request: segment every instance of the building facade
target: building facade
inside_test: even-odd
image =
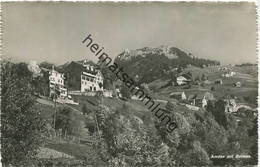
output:
[[[83,64],[86,69],[82,72],[81,77],[81,92],[98,91],[103,91],[103,77],[100,71],[100,70],[94,68],[94,66]]]
[[[54,69],[54,67],[52,67],[52,68],[49,72],[49,82],[50,86],[49,84],[50,90],[50,97],[51,97],[56,93],[58,92],[59,96],[59,97],[63,97],[63,98],[67,97],[67,89],[64,84],[65,78],[64,74],[62,73],[60,73]]]

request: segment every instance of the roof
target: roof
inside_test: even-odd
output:
[[[196,99],[203,99],[204,98],[204,94],[199,93],[201,94],[196,94]]]
[[[43,67],[39,67],[42,69],[40,70],[47,71],[47,72],[51,70],[48,69]]]
[[[192,79],[192,76],[190,74],[186,73],[181,75],[181,76],[185,77],[187,79]]]
[[[88,70],[85,68],[84,72],[94,75],[96,75],[98,73],[97,70],[91,71],[93,70]]]
[[[188,96],[188,100],[194,99],[196,96],[197,95],[191,94]]]
[[[215,99],[212,93],[208,92],[204,92],[206,93],[199,93],[195,95],[193,94],[189,95],[188,99],[190,100],[193,99],[201,99],[205,98],[207,100],[214,100]]]
[[[186,80],[188,79],[183,76],[178,76],[177,78],[178,80],[181,79]]]

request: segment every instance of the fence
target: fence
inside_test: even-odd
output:
[[[88,92],[74,91],[69,91],[68,94],[72,95],[76,95],[91,96],[95,96],[102,95],[106,97],[113,97],[113,91],[111,90],[105,90],[101,92],[90,91]]]

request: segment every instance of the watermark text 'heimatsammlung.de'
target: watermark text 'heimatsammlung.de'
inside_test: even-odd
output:
[[[166,126],[168,132],[170,133],[175,129],[177,128],[177,125],[167,113],[168,112],[164,109],[160,108],[160,103],[156,104],[155,100],[154,100],[141,89],[133,79],[126,73],[124,71],[123,67],[119,67],[118,63],[113,62],[112,64],[112,58],[104,51],[104,47],[100,47],[100,45],[96,43],[94,43],[93,38],[90,33],[82,42],[85,46],[89,48],[92,53],[112,72],[116,75],[118,79],[122,81],[130,90],[131,93],[135,95],[147,106],[148,110],[152,112],[161,122],[163,124]],[[138,87],[138,89],[135,88]]]

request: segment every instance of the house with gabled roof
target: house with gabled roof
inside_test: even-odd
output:
[[[84,61],[83,65],[85,68],[85,69],[81,74],[81,92],[101,91],[103,91],[103,76],[100,70],[91,65]]]
[[[208,101],[212,100],[216,100],[215,99],[212,93],[208,92],[203,93],[193,94],[192,94],[188,96],[188,100],[191,105],[200,107],[205,108],[208,102]]]
[[[183,75],[177,77],[176,80],[177,85],[185,85],[192,81],[192,76],[190,74],[186,73],[185,74],[181,74]]]
[[[170,94],[170,98],[176,99],[179,100],[186,100],[186,97],[185,92],[173,92]]]
[[[51,70],[49,70],[49,82],[50,86],[49,84],[50,90],[50,97],[51,97],[58,92],[59,96],[63,98],[67,97],[67,88],[65,86],[65,77],[64,73],[61,73],[56,70],[55,69],[53,65]]]

